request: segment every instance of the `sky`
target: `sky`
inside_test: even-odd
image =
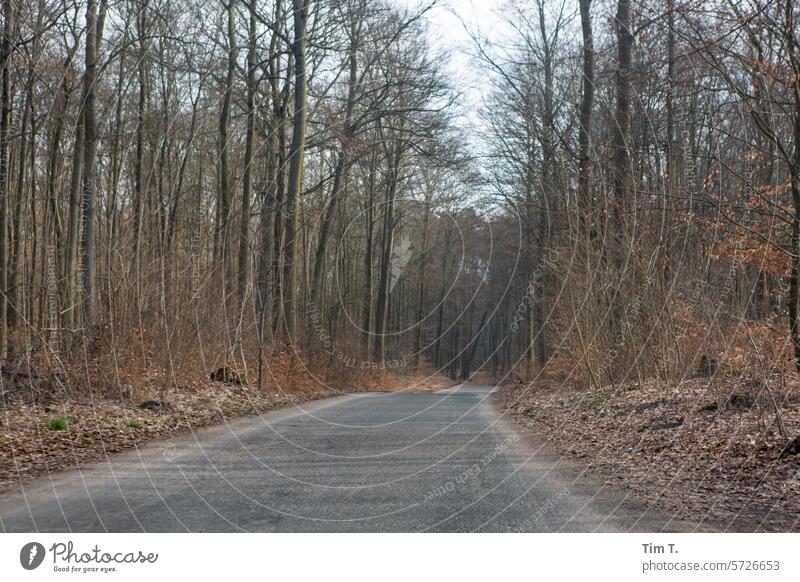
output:
[[[426,13],[425,19],[428,24],[428,43],[448,56],[447,70],[454,88],[459,94],[458,113],[452,122],[461,128],[461,142],[474,153],[486,151],[483,142],[485,138],[485,122],[481,116],[487,89],[485,67],[475,61],[476,48],[474,37],[497,41],[503,28],[498,8],[510,0],[438,0],[433,8]],[[391,0],[396,5],[413,11],[429,4],[434,0]],[[483,195],[476,190],[473,195],[479,198]]]
[[[437,4],[425,15],[429,26],[429,42],[449,55],[449,63],[448,68],[458,90],[463,92],[463,97],[465,112],[474,122],[473,113],[480,107],[482,95],[481,72],[473,61],[474,43],[469,32],[476,33],[482,37],[493,38],[500,27],[501,21],[497,13],[500,2],[496,0],[438,0]],[[398,5],[411,9],[428,4],[431,0],[393,0]]]

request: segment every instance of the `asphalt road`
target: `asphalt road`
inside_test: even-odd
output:
[[[440,393],[375,393],[347,396],[233,422],[145,446],[72,471],[26,483],[24,489],[0,496],[0,529],[7,532],[109,532],[258,531],[271,532],[388,531],[392,532],[463,531],[672,531],[686,528],[630,502],[622,492],[612,491],[588,478],[571,462],[548,453],[540,445],[517,433],[487,399],[492,387],[468,385]]]

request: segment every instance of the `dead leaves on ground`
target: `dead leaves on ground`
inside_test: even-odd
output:
[[[563,385],[535,386],[505,386],[498,392],[497,399],[514,414],[515,418],[560,451],[581,459],[599,476],[628,487],[633,494],[653,504],[655,508],[695,522],[707,521],[719,528],[737,530],[800,531],[800,455],[780,456],[788,440],[800,434],[800,396],[795,385],[782,388],[780,382],[772,387],[788,437],[780,436],[773,405],[753,395],[751,406],[734,405],[731,395],[748,394],[752,387],[745,379],[692,379],[671,387],[653,380],[643,385],[592,392],[577,392]]]

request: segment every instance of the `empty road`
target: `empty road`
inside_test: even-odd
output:
[[[244,419],[151,444],[72,471],[26,483],[24,489],[0,495],[0,530],[11,532],[199,532],[334,532],[509,531],[540,532],[563,531],[656,531],[685,529],[680,525],[650,513],[581,475],[575,464],[550,454],[516,431],[488,401],[492,387],[467,385],[440,393],[372,393],[347,396]]]

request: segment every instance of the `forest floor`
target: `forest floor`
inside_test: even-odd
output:
[[[7,490],[27,480],[57,471],[76,468],[87,462],[100,459],[110,454],[137,447],[146,442],[220,423],[233,418],[255,415],[313,400],[338,396],[346,393],[372,391],[396,391],[425,392],[441,390],[454,385],[447,377],[418,374],[384,374],[381,378],[367,377],[347,392],[309,382],[297,383],[285,389],[267,386],[263,391],[256,387],[210,382],[160,393],[160,400],[125,400],[102,397],[70,397],[48,398],[46,402],[33,403],[0,401],[0,491]]]
[[[800,531],[800,453],[797,440],[790,452],[786,446],[800,434],[800,391],[795,381],[782,389],[780,383],[759,391],[745,379],[722,379],[694,379],[670,386],[656,381],[590,392],[576,390],[554,383],[503,386],[492,396],[519,424],[556,451],[585,463],[587,473],[604,479],[609,486],[627,488],[632,496],[656,509],[684,519],[728,531]],[[786,436],[780,435],[777,406]]]

